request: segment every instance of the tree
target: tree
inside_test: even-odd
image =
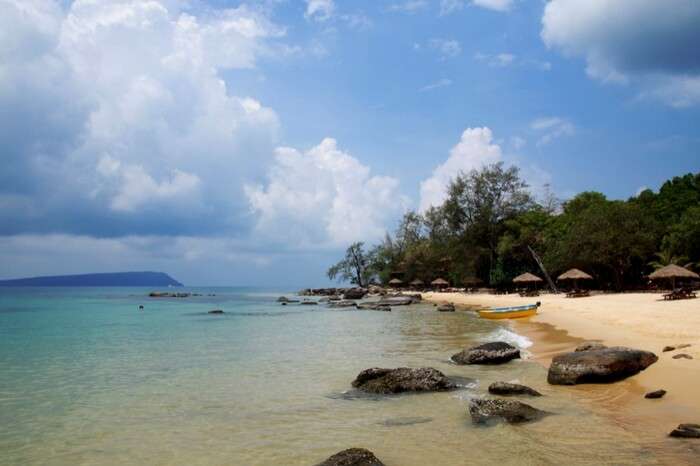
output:
[[[347,248],[344,259],[339,262],[328,269],[327,273],[328,277],[332,280],[338,279],[349,282],[358,286],[363,287],[368,284],[373,274],[371,266],[373,261],[371,255],[365,252],[363,242],[357,242],[352,244]]]

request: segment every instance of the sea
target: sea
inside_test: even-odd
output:
[[[0,288],[0,465],[313,465],[350,446],[369,448],[387,465],[540,465],[667,464],[648,445],[613,420],[579,402],[572,393],[546,385],[546,369],[528,356],[531,342],[500,323],[480,319],[472,312],[440,313],[429,303],[395,308],[390,312],[332,309],[325,306],[279,305],[278,296],[293,296],[294,290],[270,288],[218,288],[175,289],[200,295],[183,298],[149,298],[149,291],[173,291],[138,288]],[[494,381],[520,382],[541,391],[544,397],[521,400],[552,414],[532,424],[478,426],[471,423],[467,408],[472,397],[488,397],[487,386]],[[351,382],[361,370],[372,367],[434,367],[459,382],[460,390],[442,393],[368,396],[352,390]],[[449,356],[469,346],[498,339],[520,347],[524,358],[498,366],[456,366]],[[216,309],[225,311],[217,316],[207,313]]]

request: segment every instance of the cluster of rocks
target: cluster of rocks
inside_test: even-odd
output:
[[[361,448],[351,448],[342,451],[317,464],[316,466],[385,466],[371,451]]]
[[[154,298],[186,298],[192,296],[201,296],[186,292],[150,292],[148,296]]]

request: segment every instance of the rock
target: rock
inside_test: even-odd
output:
[[[144,306],[143,305],[139,305],[139,310],[143,310],[144,308]]]
[[[358,304],[354,301],[346,300],[342,300],[340,301],[333,301],[329,302],[329,307],[332,308],[356,308]]]
[[[680,353],[675,355],[671,358],[676,359],[692,359],[694,358],[690,355],[685,353]]]
[[[361,448],[349,448],[351,449],[344,450],[330,457],[316,466],[385,466],[371,451]]]
[[[224,314],[224,311],[222,310],[217,310],[219,309],[215,310],[208,311],[208,314],[218,315],[220,314]]]
[[[497,399],[472,399],[469,406],[469,411],[473,423],[478,424],[486,423],[490,421],[504,420],[509,423],[521,423],[534,421],[543,417],[548,414],[529,405],[515,400]]]
[[[520,357],[520,350],[509,344],[504,342],[491,342],[467,349],[452,356],[451,360],[458,364],[501,364]]]
[[[700,438],[700,424],[680,424],[677,428],[670,432],[669,436],[673,437],[682,438]]]
[[[557,356],[553,359],[548,372],[548,383],[556,385],[569,385],[585,383],[605,383],[617,381],[636,374],[657,361],[658,357],[650,352],[622,347],[609,348],[568,353]]]
[[[381,305],[398,306],[402,306],[409,305],[413,304],[417,302],[415,298],[410,296],[395,296],[393,297],[383,297],[377,304]]]
[[[364,289],[360,288],[351,288],[353,289],[346,290],[343,295],[344,300],[351,300],[362,299],[367,293],[368,292]]]
[[[577,352],[595,350],[599,350],[607,348],[606,346],[600,343],[596,342],[585,342],[576,347],[577,348],[573,351]]]
[[[280,296],[276,301],[280,303],[284,302],[288,302],[291,300],[285,296]]]
[[[362,303],[357,305],[358,310],[359,309],[365,310],[384,311],[391,311],[391,307],[387,305],[383,304],[379,304],[376,302],[365,302],[367,303]]]
[[[301,302],[301,305],[318,305],[318,302],[306,299]]]
[[[539,392],[529,387],[523,385],[504,382],[496,382],[491,384],[488,388],[489,393],[499,395],[528,395],[537,397],[542,396]]]
[[[191,293],[182,292],[176,293],[178,292],[151,292],[150,294],[149,292],[149,297],[160,298],[186,298],[191,296]]]
[[[661,389],[645,394],[645,398],[650,399],[657,399],[661,398],[667,393],[665,390]]]
[[[689,344],[678,344],[680,345],[670,346],[665,346],[662,351],[665,352],[673,351],[677,349],[681,349],[686,348],[692,346]]]
[[[455,312],[455,308],[454,304],[448,303],[447,304],[443,304],[439,306],[438,306],[437,310],[440,312]]]
[[[407,426],[425,423],[432,422],[433,418],[427,417],[401,417],[395,418],[387,419],[380,423],[382,425],[388,427],[396,427]]]
[[[352,383],[353,387],[366,392],[380,394],[390,394],[406,392],[420,392],[443,391],[454,389],[458,386],[441,372],[433,368],[423,368],[415,369],[403,367],[394,369],[374,368],[363,370]]]

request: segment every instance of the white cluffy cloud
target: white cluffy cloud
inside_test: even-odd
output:
[[[425,9],[429,6],[427,0],[409,0],[399,3],[393,3],[387,7],[387,11],[403,13],[412,14]]]
[[[575,126],[567,119],[559,117],[544,117],[533,120],[530,125],[531,129],[541,134],[537,143],[538,146],[543,146],[549,144],[554,140],[566,136],[571,136],[575,134]]]
[[[420,184],[420,195],[419,210],[424,211],[433,206],[440,206],[447,197],[447,188],[451,180],[462,172],[467,172],[500,161],[502,157],[502,152],[500,146],[494,143],[491,130],[486,127],[480,128],[468,128],[464,131],[458,144],[451,149],[448,159],[442,164],[435,168],[431,176]]]
[[[441,60],[444,60],[457,57],[462,51],[459,41],[455,40],[451,40],[436,38],[429,40],[428,44],[430,48],[438,52]]]
[[[514,0],[473,0],[469,1],[465,0],[441,0],[440,5],[440,15],[446,15],[461,10],[468,4],[475,6],[500,12],[506,12],[510,10]]]
[[[334,15],[335,9],[335,4],[333,0],[306,0],[307,5],[305,15],[306,18],[321,22],[329,20]]]
[[[559,49],[566,55],[584,57],[587,63],[586,70],[590,77],[605,82],[622,84],[633,83],[642,87],[641,96],[657,98],[675,107],[684,107],[700,103],[700,55],[697,51],[697,45],[700,41],[700,2],[692,0],[552,0],[546,4],[543,17],[541,36],[548,47]]]
[[[234,8],[207,11],[196,16],[179,6],[181,2],[166,0],[75,0],[63,10],[50,0],[0,0],[0,110],[14,108],[14,118],[6,123],[0,139],[9,169],[0,175],[3,187],[16,178],[17,190],[47,223],[57,214],[73,233],[94,233],[84,229],[100,227],[102,216],[117,214],[130,221],[130,228],[159,228],[158,215],[169,221],[171,228],[200,229],[209,226],[200,216],[212,216],[225,222],[240,217],[236,210],[246,207],[230,200],[242,198],[242,178],[261,169],[261,160],[274,149],[278,122],[276,112],[251,97],[238,96],[221,75],[222,70],[256,68],[259,59],[285,53],[279,42],[285,31],[270,21],[265,12],[245,5]],[[182,216],[189,218],[191,223],[171,221]]]
[[[369,168],[347,153],[338,148],[335,139],[327,138],[305,153],[293,148],[283,147],[277,149],[274,163],[270,169],[266,185],[246,186],[245,191],[251,207],[257,218],[257,232],[272,239],[302,246],[345,245],[353,241],[378,239],[384,234],[386,226],[400,215],[406,202],[398,193],[398,179],[384,176],[371,176]]]
[[[452,85],[452,80],[446,78],[442,78],[421,88],[419,91],[424,92]]]

